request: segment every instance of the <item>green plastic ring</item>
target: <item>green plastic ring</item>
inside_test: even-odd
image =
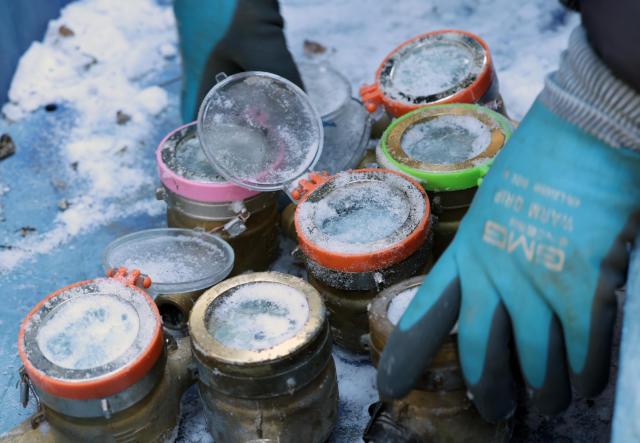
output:
[[[402,163],[397,160],[391,155],[387,142],[390,135],[399,125],[406,125],[406,120],[414,120],[416,115],[423,113],[431,113],[435,111],[451,109],[474,111],[486,115],[498,125],[504,135],[504,141],[499,149],[503,147],[509,139],[514,128],[512,122],[502,115],[488,108],[474,104],[445,104],[441,105],[433,105],[415,110],[395,120],[385,131],[376,150],[378,162],[384,167],[402,172],[419,180],[427,191],[452,191],[468,189],[479,185],[483,177],[487,174],[495,156],[480,164],[449,171],[433,171],[415,168]],[[474,161],[483,155],[480,155],[468,161]]]

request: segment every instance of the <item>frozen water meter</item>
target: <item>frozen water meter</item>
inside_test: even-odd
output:
[[[498,83],[488,46],[480,37],[465,31],[455,30],[440,30],[420,35],[403,43],[387,55],[376,72],[374,84],[363,86],[360,91],[364,104],[371,113],[383,105],[390,114],[397,117],[418,108],[438,103],[480,103],[504,113],[504,105],[500,96]]]
[[[472,104],[446,104],[430,106],[413,111],[394,121],[384,133],[376,150],[377,162],[384,167],[400,171],[417,179],[430,195],[433,213],[439,218],[434,228],[434,253],[436,257],[444,251],[455,235],[460,221],[466,212],[482,179],[488,172],[491,164],[511,135],[513,129],[512,124],[506,117],[483,106]]]
[[[12,431],[11,435],[21,441],[71,441],[116,440],[125,434],[135,441],[163,441],[171,436],[179,418],[181,396],[193,380],[190,374],[190,349],[185,339],[166,344],[159,313],[153,300],[143,289],[149,286],[151,280],[138,272],[121,268],[110,273],[111,277],[80,282],[64,287],[46,297],[31,310],[21,324],[18,342],[18,351],[23,364],[21,372],[22,400],[24,406],[33,392],[40,404],[36,415]]]
[[[203,294],[194,307],[189,324],[194,361],[198,369],[198,386],[210,432],[216,441],[245,442],[261,438],[293,443],[298,441],[321,443],[329,438],[337,417],[338,395],[335,367],[331,353],[331,338],[325,309],[320,294],[310,285],[300,278],[272,272],[239,275],[220,283]]]
[[[156,151],[156,159],[160,178],[162,185],[157,192],[158,198],[164,200],[167,206],[167,225],[172,228],[195,228],[217,233],[226,239],[236,252],[236,258],[232,273],[237,274],[251,270],[258,271],[266,269],[275,257],[278,249],[277,222],[277,203],[276,194],[271,192],[260,192],[245,188],[227,180],[214,167],[206,157],[201,145],[194,122],[175,129],[162,140]]]

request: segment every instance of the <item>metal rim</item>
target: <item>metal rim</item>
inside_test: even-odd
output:
[[[175,193],[163,185],[164,186],[158,189],[162,191],[162,198],[166,203],[168,208],[174,209],[189,217],[201,220],[226,221],[238,216],[238,212],[234,207],[235,202],[205,202],[193,200],[182,196]],[[242,201],[243,205],[252,215],[269,207],[276,201],[276,193],[268,192],[263,192]]]
[[[251,366],[272,364],[290,357],[306,347],[321,333],[325,319],[325,307],[317,290],[300,278],[275,272],[265,272],[261,273],[245,274],[224,281],[202,294],[192,309],[189,321],[189,328],[194,354],[200,361],[213,365],[242,366]],[[230,290],[243,285],[261,282],[280,283],[294,288],[301,292],[306,298],[309,306],[309,316],[302,329],[298,331],[296,335],[273,347],[258,351],[228,347],[211,336],[206,325],[209,307],[217,297],[223,296]]]
[[[506,135],[503,129],[492,116],[472,106],[444,105],[436,107],[424,108],[396,122],[385,137],[387,152],[396,161],[413,169],[438,172],[450,172],[473,168],[495,157],[505,143]],[[491,129],[491,139],[487,147],[477,155],[462,162],[447,164],[432,164],[413,159],[406,152],[402,146],[402,139],[407,130],[417,124],[436,119],[444,116],[472,116]]]

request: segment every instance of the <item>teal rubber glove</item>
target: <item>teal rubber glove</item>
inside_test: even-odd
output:
[[[280,14],[278,0],[174,0],[174,12],[176,17],[183,64],[183,86],[181,100],[181,115],[184,122],[192,122],[196,117],[198,108],[203,98],[216,82],[216,74],[223,73],[230,75],[245,71],[264,71],[274,73],[286,78],[301,87],[303,86],[298,70],[288,49],[284,35],[284,20]]]
[[[513,413],[516,403],[510,349],[515,348],[520,368],[532,394],[534,402],[543,413],[555,413],[567,407],[571,399],[570,378],[581,395],[594,396],[605,387],[608,377],[613,327],[617,308],[614,290],[625,282],[630,246],[640,225],[640,152],[625,148],[613,148],[554,114],[537,100],[485,178],[453,242],[429,274],[387,343],[378,368],[378,387],[383,398],[401,398],[412,388],[442,341],[457,323],[457,337],[461,364],[470,395],[483,417],[489,421],[499,421]]]
[[[181,115],[184,123],[193,121],[197,109],[199,88],[211,52],[228,31],[232,21],[236,6],[236,0],[174,0],[173,5],[177,26],[183,69],[183,76],[181,96]]]

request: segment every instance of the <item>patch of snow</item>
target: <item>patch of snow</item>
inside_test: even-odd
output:
[[[376,372],[368,357],[352,354],[334,345],[333,356],[336,364],[339,392],[339,417],[331,441],[338,443],[349,442],[362,442],[362,434],[369,419],[368,406],[378,400],[378,394],[376,386]]]
[[[165,90],[157,86],[151,86],[140,91],[135,97],[135,101],[142,105],[147,112],[149,114],[154,116],[159,114],[168,106],[168,96]]]
[[[154,0],[84,0],[71,3],[62,10],[60,17],[51,21],[42,42],[34,42],[20,60],[9,91],[9,101],[1,110],[9,120],[18,121],[47,104],[63,104],[71,109],[76,117],[66,137],[60,140],[60,151],[69,164],[74,164],[78,172],[65,177],[77,192],[68,200],[71,207],[53,220],[50,230],[15,242],[11,251],[0,251],[0,272],[8,271],[21,262],[63,244],[75,235],[137,212],[157,213],[159,206],[149,191],[156,178],[142,167],[141,160],[149,156],[149,136],[159,115],[168,107],[168,95],[164,89],[146,84],[146,78],[168,67],[161,47],[176,44],[175,21],[170,7],[158,5]],[[131,118],[123,124],[115,116],[121,111]],[[59,30],[63,25],[72,31],[72,35],[61,35]]]
[[[36,254],[45,254],[66,243],[73,237],[120,219],[143,213],[147,213],[151,215],[158,215],[164,210],[164,206],[156,200],[149,200],[136,202],[124,207],[117,203],[110,203],[103,201],[96,201],[89,197],[77,197],[71,207],[65,211],[58,214],[51,229],[41,234],[29,236],[15,243],[12,249],[0,250],[0,271],[8,271],[24,261],[31,260]]]
[[[168,43],[161,45],[160,48],[160,53],[164,58],[169,59],[175,57],[177,54],[177,50],[175,45]]]

